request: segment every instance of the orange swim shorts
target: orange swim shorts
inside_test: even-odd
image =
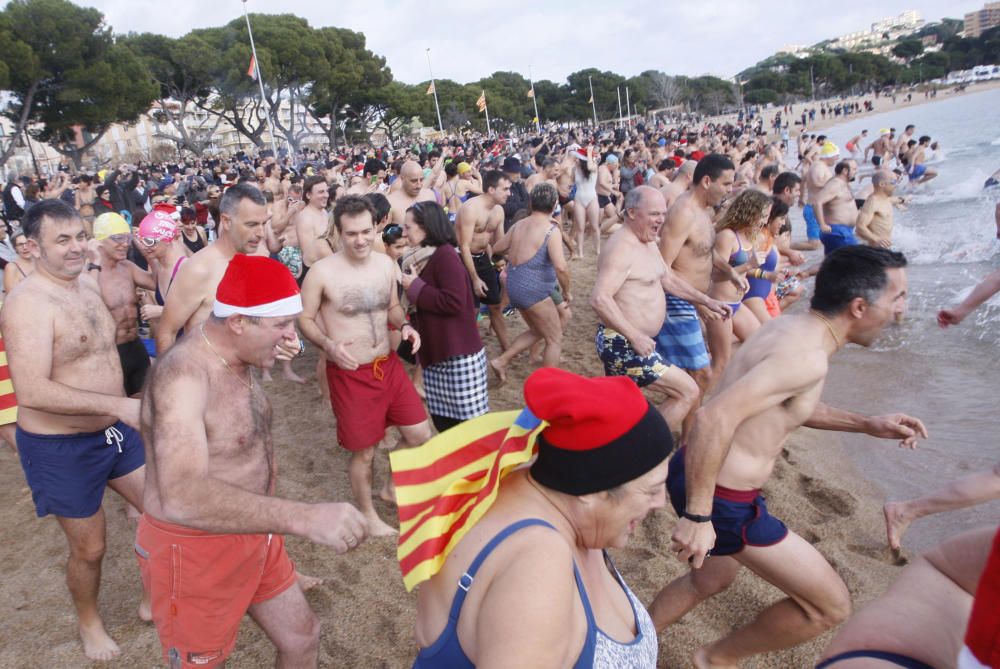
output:
[[[242,618],[250,606],[273,598],[297,583],[295,569],[285,549],[283,537],[276,534],[213,534],[173,524],[143,514],[138,525],[135,548],[144,585],[150,591],[153,617],[167,665],[188,668],[214,667],[223,663],[233,649]]]
[[[337,422],[337,436],[339,444],[347,450],[354,452],[375,446],[383,439],[387,425],[408,426],[420,424],[428,418],[426,410],[397,354],[391,351],[388,356],[378,358],[373,362],[359,366],[356,370],[343,370],[331,361],[327,362],[326,372],[329,384],[332,408]]]

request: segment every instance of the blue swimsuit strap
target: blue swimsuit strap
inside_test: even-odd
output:
[[[854,650],[838,654],[816,665],[816,669],[823,669],[843,660],[858,658],[866,658],[883,660],[897,665],[906,669],[935,669],[927,664],[902,654],[887,651],[869,650]]]
[[[503,529],[490,540],[477,555],[469,567],[458,580],[458,588],[449,613],[449,620],[457,622],[467,593],[472,584],[479,569],[495,548],[511,535],[526,527],[537,525],[544,526],[554,530],[554,526],[546,521],[535,518],[530,518],[515,522]],[[585,604],[585,608],[589,609],[589,605]]]

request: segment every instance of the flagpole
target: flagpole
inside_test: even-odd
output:
[[[247,9],[247,0],[242,0],[244,8],[245,17],[248,29],[248,33],[251,46],[255,69],[260,90],[262,104],[267,105],[259,63],[257,56]],[[266,119],[269,132],[271,145],[274,159],[278,160],[276,140],[270,113],[268,112]],[[280,110],[280,97],[278,102]]]
[[[484,109],[486,117],[487,127],[488,133],[488,137],[492,136],[489,113],[488,110],[488,104],[484,104]]]
[[[631,127],[631,113],[629,93],[629,89],[626,85],[626,112],[628,116],[628,126]]]
[[[595,129],[596,129],[598,124],[597,119],[596,109],[596,105],[593,92],[592,81],[592,77],[588,75],[588,79],[590,90],[590,94],[592,107],[593,117]]]
[[[619,120],[619,127],[625,124],[624,123],[622,112],[621,100],[620,87],[616,87],[617,96],[618,96]]]
[[[440,111],[439,104],[434,77],[431,66],[430,53],[430,47],[426,48],[429,71],[431,79],[431,83],[439,126],[439,131],[443,133],[443,125]]]
[[[538,112],[537,103],[537,99],[535,93],[533,82],[533,77],[530,64],[529,67],[529,80],[531,84],[531,93],[534,109],[535,122],[536,128],[536,132],[540,134],[540,120]]]

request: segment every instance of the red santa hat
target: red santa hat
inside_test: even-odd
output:
[[[288,269],[282,263],[267,257],[236,254],[230,262],[217,290],[213,310],[215,316],[223,318],[236,314],[255,317],[284,317],[296,315],[302,311],[302,303],[298,285]]]

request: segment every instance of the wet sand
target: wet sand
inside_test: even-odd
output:
[[[141,588],[132,544],[135,526],[125,518],[123,503],[112,492],[107,494],[108,543],[100,605],[107,629],[124,650],[120,659],[105,665],[87,662],[80,649],[63,574],[67,546],[53,518],[37,520],[18,459],[7,449],[0,453],[0,503],[5,540],[0,551],[0,601],[5,602],[5,614],[0,620],[0,667],[149,667],[162,665],[155,630],[134,615]],[[835,436],[802,428],[793,434],[766,490],[771,511],[819,549],[847,582],[857,606],[880,594],[899,571],[885,545],[880,496],[843,455]],[[322,622],[320,667],[398,668],[410,666],[416,650],[413,634],[415,598],[403,589],[392,539],[371,540],[344,557],[295,537],[288,538],[288,550],[301,571],[326,579],[306,596]],[[274,404],[274,438],[279,464],[278,495],[310,501],[351,499],[347,474],[348,454],[336,445],[334,419],[312,384],[302,388],[277,377],[265,387]],[[750,620],[756,612],[779,598],[778,591],[745,572],[728,592],[704,604],[660,636],[660,667],[684,667],[695,648]],[[667,552],[675,515],[669,507],[647,518],[625,550],[613,552],[621,572],[642,600],[648,603],[661,586],[686,569]],[[577,373],[596,375],[603,373],[593,345],[596,317],[586,301],[592,287],[596,262],[591,258],[571,263],[576,301],[562,366]],[[273,667],[274,648],[254,623],[245,618],[229,667],[254,668]],[[811,667],[829,636],[815,642],[745,663],[746,667]],[[511,365],[508,385],[490,393],[493,410],[520,408],[522,382],[531,370],[525,355]],[[313,350],[295,366],[301,374],[315,367]],[[387,458],[383,452],[377,459],[377,485],[387,473]],[[385,518],[392,518],[393,508],[377,500],[376,505]],[[524,327],[519,317],[509,321],[516,333]],[[498,353],[494,338],[488,336],[488,353]]]

